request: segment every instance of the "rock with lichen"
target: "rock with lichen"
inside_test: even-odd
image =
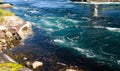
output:
[[[29,22],[25,21],[22,19],[16,16],[12,13],[8,11],[1,9],[0,10],[0,52],[1,52],[6,49],[10,49],[15,47],[16,46],[20,45],[21,44],[21,40],[26,38],[28,35],[32,33],[31,26],[31,24]]]
[[[8,56],[8,55],[1,53],[0,54],[0,71],[4,71],[2,70],[7,71],[33,71],[25,67],[20,64],[19,64]]]
[[[0,36],[0,44],[1,42],[0,46],[1,50],[0,51],[4,50],[1,48],[4,48],[1,46],[3,46],[2,43],[7,43],[6,47],[5,45],[4,47],[9,48],[13,48],[14,46],[18,44],[19,45],[21,40],[27,37],[27,34],[28,36],[31,32],[31,24],[30,23],[23,20],[16,16],[4,16],[6,17],[2,17],[4,18],[4,22],[0,23],[0,33],[1,31]],[[6,42],[1,41],[1,40],[5,40]]]

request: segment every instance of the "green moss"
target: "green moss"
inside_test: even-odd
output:
[[[17,71],[18,69],[24,67],[22,65],[15,63],[10,62],[8,63],[0,63],[0,71]]]
[[[0,16],[14,16],[14,13],[11,12],[6,10],[0,9]]]

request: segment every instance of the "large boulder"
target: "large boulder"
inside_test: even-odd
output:
[[[4,26],[13,34],[17,32],[21,38],[25,38],[27,35],[32,33],[31,26],[32,26],[31,23],[27,22],[29,21],[24,21],[24,20],[16,16],[4,16],[6,17],[2,17],[4,18],[4,22],[1,23],[2,26]]]
[[[25,21],[22,19],[16,16],[3,16],[2,19],[3,17],[4,21],[0,22],[0,53],[1,52],[5,49],[9,49],[14,48],[12,47],[22,44],[20,42],[21,40],[26,38],[26,37],[32,33],[31,26],[32,26],[29,22]],[[5,42],[1,41],[1,40],[5,40]]]

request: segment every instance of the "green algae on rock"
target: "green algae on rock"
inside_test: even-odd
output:
[[[7,16],[14,16],[14,13],[10,12],[11,11],[4,10],[0,8],[0,24],[4,22],[4,18],[2,17]]]
[[[14,13],[11,12],[6,10],[0,9],[0,17],[7,16],[14,16]]]
[[[21,65],[16,63],[8,62],[10,63],[0,63],[0,71],[17,71],[24,66]]]

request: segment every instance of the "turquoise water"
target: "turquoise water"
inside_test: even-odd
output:
[[[10,10],[15,13],[18,16],[30,22],[31,22],[39,27],[40,28],[36,30],[36,32],[40,32],[41,34],[36,35],[34,39],[27,41],[31,41],[31,46],[38,45],[38,46],[47,46],[49,50],[49,47],[50,46],[46,44],[51,44],[52,44],[61,48],[66,50],[70,50],[75,56],[84,56],[82,57],[93,59],[93,60],[108,66],[119,71],[120,69],[120,4],[100,4],[96,7],[98,8],[97,16],[94,15],[95,6],[93,4],[75,3],[70,1],[60,0],[32,0],[24,1],[24,2],[21,0],[14,0],[13,2],[9,1],[12,3],[17,7],[14,8]],[[49,41],[44,45],[44,41],[40,41],[47,37],[50,40],[44,39]],[[57,48],[52,48],[51,50]]]

